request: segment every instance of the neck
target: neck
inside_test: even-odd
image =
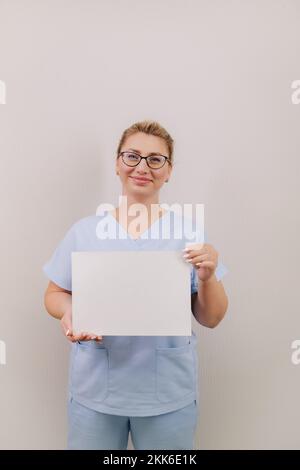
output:
[[[158,198],[153,198],[153,196],[150,198],[138,198],[130,196],[127,196],[127,198],[124,198],[124,193],[119,199],[119,206],[115,210],[117,220],[128,220],[141,216],[146,219],[151,223],[165,213],[165,210],[160,207],[159,203]],[[137,207],[134,211],[134,204],[141,204],[141,207]],[[132,212],[130,211],[132,207]]]

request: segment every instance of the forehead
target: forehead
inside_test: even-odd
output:
[[[168,155],[168,150],[167,146],[165,142],[162,138],[156,136],[150,135],[141,132],[128,136],[122,147],[122,151],[130,148],[140,151],[142,155],[151,153],[152,152],[156,152],[164,155]]]

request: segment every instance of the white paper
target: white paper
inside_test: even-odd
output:
[[[85,331],[99,335],[156,335],[160,336],[177,335],[191,335],[191,300],[190,273],[192,266],[183,259],[181,251],[95,251],[91,252],[72,252],[72,311],[73,327],[76,333]]]

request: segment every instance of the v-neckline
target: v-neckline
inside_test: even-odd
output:
[[[137,238],[133,238],[127,231],[111,213],[111,212],[107,210],[106,212],[114,221],[117,227],[118,225],[120,230],[122,230],[124,234],[126,234],[130,241],[134,242],[135,244],[141,242],[145,239],[144,236],[150,232],[152,228],[170,212],[168,209],[162,216],[158,218]]]

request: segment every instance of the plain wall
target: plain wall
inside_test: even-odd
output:
[[[78,219],[94,213],[101,202],[117,203],[121,188],[114,169],[115,152],[121,133],[136,120],[157,119],[175,139],[175,166],[170,180],[161,193],[161,202],[205,203],[205,226],[211,242],[230,271],[222,280],[229,299],[229,309],[223,322],[213,330],[192,323],[199,338],[200,382],[200,408],[195,447],[200,449],[300,448],[299,425],[300,366],[291,362],[291,342],[300,337],[299,302],[299,136],[300,106],[292,103],[292,82],[300,78],[300,2],[296,0],[217,1],[141,0],[112,1],[70,0],[1,0],[0,5],[0,79],[6,83],[6,104],[0,104],[0,147],[1,253],[0,340],[6,344],[6,365],[0,364],[0,449],[43,449],[66,448],[66,397],[69,344],[62,335],[59,323],[46,313],[42,299],[48,282],[41,269],[69,228]]]

